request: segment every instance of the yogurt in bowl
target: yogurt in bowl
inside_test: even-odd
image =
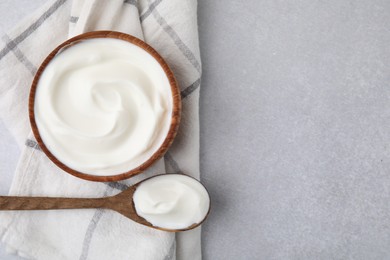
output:
[[[145,43],[135,37],[117,32],[104,31],[89,33],[77,36],[60,45],[48,56],[39,69],[34,79],[30,95],[30,120],[35,137],[42,149],[54,163],[69,173],[81,178],[97,181],[114,181],[124,179],[143,171],[166,152],[176,133],[180,117],[180,97],[178,88],[172,72],[158,53]]]

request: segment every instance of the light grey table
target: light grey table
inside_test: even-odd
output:
[[[201,162],[202,178],[212,194],[213,210],[203,229],[203,251],[205,260],[237,259],[390,259],[390,0],[330,0],[326,1],[306,0],[283,0],[213,1],[199,0],[199,24],[203,69],[201,97]],[[24,15],[44,2],[1,0],[0,19],[2,28],[10,28],[18,15]],[[13,15],[2,7],[20,5]],[[1,255],[0,259],[14,259]]]

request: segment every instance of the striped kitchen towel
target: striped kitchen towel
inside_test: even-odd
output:
[[[4,35],[0,44],[0,117],[19,143],[22,152],[10,191],[11,195],[90,197],[112,195],[124,189],[129,185],[149,176],[163,172],[183,172],[199,179],[199,133],[198,104],[201,70],[197,26],[197,0],[124,0],[54,0],[47,3],[42,8],[22,22],[13,30]],[[81,180],[63,172],[46,158],[32,136],[27,113],[28,93],[33,76],[39,65],[50,51],[67,38],[85,32],[94,30],[115,30],[131,34],[144,40],[156,49],[166,60],[177,77],[181,90],[183,106],[182,120],[178,135],[173,145],[165,157],[144,173],[128,180],[115,183],[97,183]],[[22,256],[33,259],[151,259],[201,259],[200,238],[200,228],[176,235],[148,228],[133,222],[114,212],[102,210],[0,212],[0,237],[9,249]]]

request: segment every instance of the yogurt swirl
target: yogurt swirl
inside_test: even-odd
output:
[[[61,51],[46,67],[39,80],[35,97],[35,105],[34,110],[36,122],[40,135],[46,146],[55,157],[69,167],[80,172],[96,175],[116,175],[130,170],[140,165],[150,158],[159,148],[164,141],[170,126],[173,102],[169,81],[160,64],[148,53],[141,48],[122,40],[114,39],[89,39],[76,44]]]

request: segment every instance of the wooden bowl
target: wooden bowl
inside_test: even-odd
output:
[[[176,136],[179,125],[181,112],[181,100],[179,88],[173,73],[165,61],[150,45],[139,39],[130,35],[113,31],[95,31],[79,35],[68,40],[61,44],[49,54],[40,66],[33,80],[30,92],[28,109],[30,122],[33,133],[41,149],[53,163],[66,172],[75,176],[86,180],[102,182],[123,180],[133,176],[139,174],[150,166],[165,154]],[[171,89],[173,102],[173,106],[170,125],[168,132],[162,144],[156,152],[146,161],[139,166],[126,172],[115,175],[105,176],[92,175],[80,172],[69,167],[56,158],[45,145],[41,137],[36,123],[34,110],[35,100],[35,96],[39,79],[46,67],[59,51],[85,40],[96,38],[111,38],[123,40],[135,45],[141,48],[150,54],[160,64],[168,79]]]

